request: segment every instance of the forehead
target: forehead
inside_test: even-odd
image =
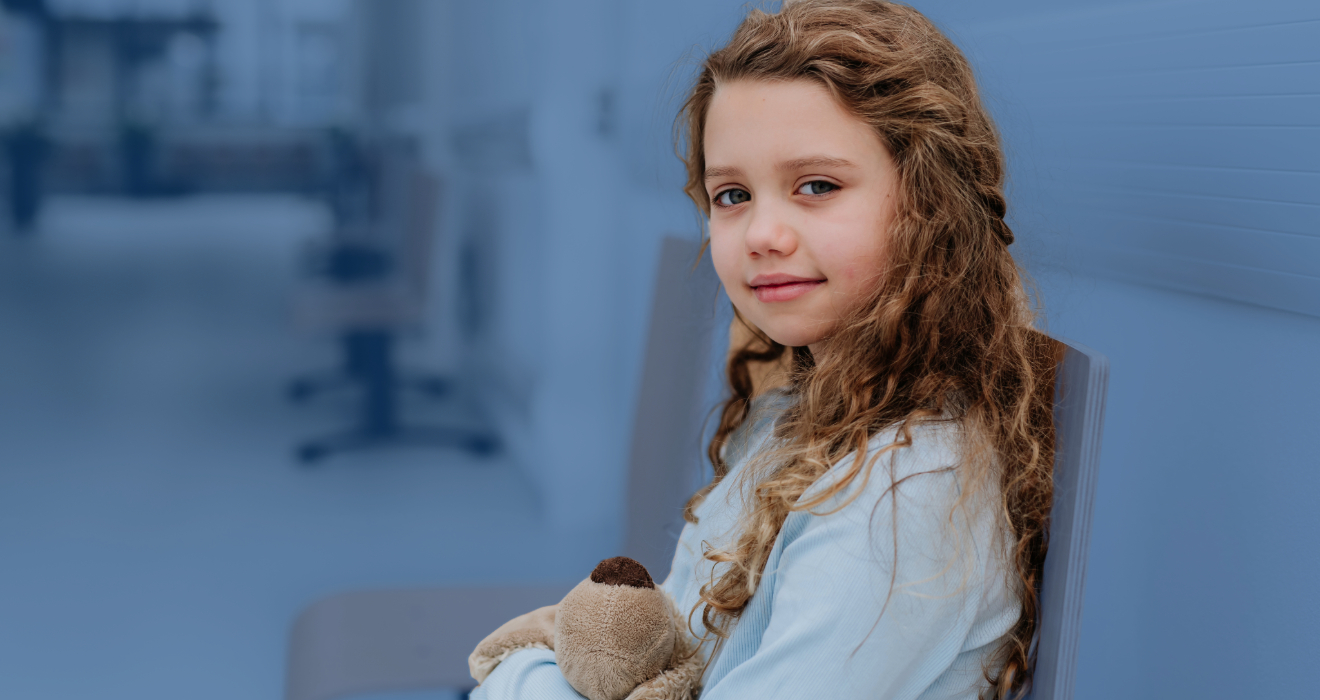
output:
[[[857,160],[883,159],[887,152],[880,138],[870,126],[849,112],[835,100],[825,87],[811,80],[802,79],[785,81],[741,80],[721,84],[717,87],[707,114],[703,140],[705,159],[708,166],[752,167],[814,154]]]

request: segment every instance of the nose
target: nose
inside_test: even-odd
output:
[[[766,198],[762,198],[754,208],[744,236],[747,253],[753,258],[763,256],[789,256],[796,250],[797,238],[796,232],[782,210]]]

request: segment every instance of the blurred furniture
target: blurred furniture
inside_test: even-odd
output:
[[[295,316],[300,327],[338,334],[344,352],[341,369],[297,378],[289,386],[290,397],[298,402],[328,390],[352,388],[361,392],[358,423],[353,428],[307,442],[298,447],[298,457],[308,463],[336,452],[387,444],[455,446],[485,455],[499,448],[499,440],[492,431],[473,427],[405,425],[399,416],[399,390],[415,389],[436,397],[446,395],[452,386],[446,378],[399,371],[394,360],[394,343],[400,334],[423,325],[439,187],[435,178],[424,170],[410,151],[402,148],[384,148],[374,179],[375,205],[370,217],[338,227],[335,234],[308,255],[314,276],[302,287],[295,301]]]
[[[305,607],[294,623],[289,640],[285,696],[287,700],[326,700],[366,693],[432,688],[470,689],[475,683],[467,670],[467,656],[482,638],[513,617],[560,600],[578,581],[541,586],[352,591],[332,596]],[[700,250],[696,242],[667,237],[663,242],[638,402],[627,489],[628,505],[624,554],[642,562],[659,582],[667,576],[681,527],[683,505],[697,487],[704,396],[718,283],[707,255],[694,271],[691,264]]]
[[[12,126],[3,135],[4,153],[8,168],[7,188],[9,215],[13,232],[21,234],[30,233],[38,217],[44,197],[43,166],[50,149],[49,141],[41,124],[34,121]]]
[[[1055,339],[1056,374],[1054,409],[1055,431],[1054,491],[1048,547],[1040,593],[1040,621],[1031,700],[1071,700],[1073,696],[1093,506],[1098,469],[1108,377],[1108,360],[1104,355],[1072,341]]]

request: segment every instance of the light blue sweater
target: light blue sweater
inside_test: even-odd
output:
[[[777,537],[758,588],[705,672],[702,700],[800,698],[914,700],[973,699],[986,685],[982,670],[1019,616],[1019,607],[1007,583],[1003,537],[998,537],[994,492],[985,489],[956,508],[961,488],[957,465],[959,446],[955,424],[924,425],[912,431],[913,445],[887,453],[837,495],[815,509],[790,513]],[[788,399],[777,391],[757,401],[753,418],[731,440],[726,455],[732,470],[695,511],[700,522],[684,526],[668,578],[661,585],[686,612],[699,602],[699,588],[721,570],[702,557],[702,542],[718,547],[730,544],[746,496],[736,476],[769,440],[774,420]],[[472,695],[473,700],[576,700],[583,698],[560,675],[552,652],[532,649],[517,652],[501,663]],[[805,499],[832,483],[853,461],[849,457],[835,465],[803,494]],[[894,430],[879,432],[870,443],[872,454],[894,441]],[[693,630],[704,634],[700,608],[690,618]],[[851,503],[831,514],[849,495],[861,491]],[[713,643],[701,647],[709,659]]]

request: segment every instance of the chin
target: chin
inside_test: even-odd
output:
[[[800,328],[789,328],[777,327],[773,324],[766,324],[771,327],[759,326],[764,333],[777,343],[791,347],[803,347],[817,342],[823,338],[820,334]]]

